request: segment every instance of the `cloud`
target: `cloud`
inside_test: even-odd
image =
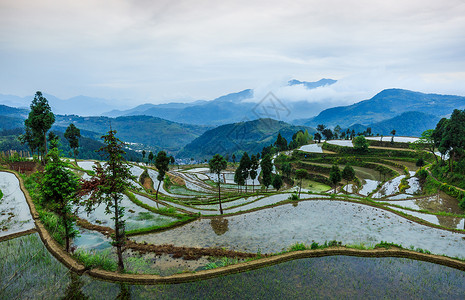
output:
[[[108,98],[131,99],[135,102],[153,101],[164,102],[180,96],[197,99],[211,99],[226,93],[258,86],[263,82],[280,81],[284,73],[301,80],[317,80],[322,77],[340,78],[341,82],[332,87],[313,91],[309,94],[297,87],[280,89],[292,99],[307,98],[314,102],[329,98],[349,102],[355,97],[367,95],[375,89],[360,84],[378,81],[373,78],[358,78],[380,70],[387,70],[379,80],[390,80],[378,85],[384,88],[395,83],[421,88],[431,86],[424,83],[447,74],[456,74],[465,69],[465,3],[460,0],[439,1],[435,0],[349,1],[244,1],[141,1],[109,0],[55,1],[7,0],[0,3],[0,92],[24,95],[40,89],[64,98],[82,94]],[[446,89],[465,95],[465,87],[450,79]]]

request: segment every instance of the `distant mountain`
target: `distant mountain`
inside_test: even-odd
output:
[[[349,128],[350,130],[354,129],[356,133],[365,131],[367,127],[371,127],[372,133],[376,134],[378,133],[381,135],[390,135],[390,133],[394,128],[396,131],[396,135],[405,136],[415,136],[419,137],[426,130],[435,128],[440,119],[440,117],[415,111],[405,112],[400,115],[390,119],[379,122],[366,126],[358,124],[354,125]]]
[[[133,116],[113,118],[105,117],[83,117],[75,115],[63,115],[55,114],[55,122],[52,127],[53,130],[64,132],[70,123],[74,123],[81,131],[82,136],[100,141],[100,137],[107,132],[111,128],[117,130],[117,137],[125,142],[139,143],[150,146],[158,150],[162,149],[169,152],[174,153],[178,151],[184,146],[212,127],[176,123],[159,118],[148,116]],[[0,105],[0,130],[6,130],[24,127],[24,121],[28,115],[28,110],[9,107],[4,105]]]
[[[44,97],[46,97],[52,109],[55,114],[72,114],[84,116],[99,115],[117,106],[114,101],[100,98],[83,96],[78,96],[67,99],[61,99],[52,95],[44,93]],[[0,94],[0,103],[8,106],[28,108],[34,98],[34,95],[24,97],[20,97],[11,95],[6,95]]]
[[[274,143],[279,133],[290,142],[292,135],[300,130],[307,130],[312,134],[316,130],[303,126],[295,126],[284,122],[271,119],[257,119],[259,120],[223,125],[207,131],[186,146],[179,152],[177,156],[186,158],[191,157],[203,159],[208,158],[217,153],[224,155],[241,154],[245,151],[251,154],[259,153],[264,147]]]
[[[176,122],[201,125],[220,125],[238,122],[244,120],[252,120],[264,117],[277,117],[272,115],[264,116],[257,114],[257,107],[271,104],[258,102],[260,103],[246,101],[254,97],[254,90],[247,89],[242,91],[225,95],[210,101],[198,101],[191,103],[172,103],[156,105],[150,104],[141,105],[129,110],[121,111],[113,110],[103,115],[110,116],[148,115],[158,117]],[[302,117],[315,114],[323,109],[328,107],[326,103],[310,105],[304,98],[302,101],[288,102],[284,99],[276,99],[274,104],[284,106],[287,111],[292,112],[293,118]],[[308,89],[314,89],[323,86],[334,84],[337,80],[327,79],[322,79],[316,82],[308,82],[294,79],[288,82],[288,85],[303,85]]]
[[[321,124],[332,126],[340,125],[342,127],[347,127],[356,124],[367,125],[377,123],[397,116],[405,112],[411,111],[415,111],[439,117],[443,117],[449,115],[455,109],[465,109],[465,97],[448,95],[427,94],[400,89],[387,89],[382,91],[369,100],[365,100],[348,106],[343,106],[326,109],[317,116],[306,120],[299,120],[298,124],[309,126],[314,126]]]
[[[99,136],[107,132],[111,128],[117,131],[117,137],[126,142],[139,143],[147,145],[173,153],[179,150],[185,145],[192,141],[211,127],[209,127],[176,123],[159,118],[148,116],[131,116],[114,118],[102,117],[83,117],[72,115],[56,115],[56,120],[53,128],[61,129],[67,127],[71,123],[75,124],[79,129],[83,129],[89,132],[95,132]]]

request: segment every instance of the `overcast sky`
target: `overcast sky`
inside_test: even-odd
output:
[[[237,1],[110,0],[106,1],[90,0],[0,0],[0,93],[23,96],[32,95],[37,90],[63,98],[82,95],[125,100],[134,103],[158,103],[173,100],[210,99],[229,93],[253,87],[263,93],[273,91],[290,99],[316,101],[327,98],[340,99],[341,103],[362,100],[385,88],[398,87],[420,91],[465,95],[465,0],[424,0],[356,1],[352,0],[270,1]],[[282,87],[283,83],[292,78],[308,81],[316,81],[323,77],[341,80],[334,87],[309,93],[297,87],[293,89]]]

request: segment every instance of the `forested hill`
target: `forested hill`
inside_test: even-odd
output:
[[[123,141],[134,143],[140,143],[151,146],[171,152],[177,151],[209,129],[209,127],[184,124],[173,122],[156,117],[146,116],[131,116],[114,118],[102,117],[92,117],[68,116],[57,115],[54,126],[65,127],[72,123],[78,128],[102,134],[108,132],[111,128],[117,131],[117,137]]]
[[[211,158],[211,156],[217,153],[224,155],[230,155],[234,154],[239,155],[244,151],[251,153],[257,153],[261,151],[263,147],[268,146],[274,143],[279,133],[288,141],[292,140],[292,135],[298,131],[307,129],[310,134],[314,134],[315,130],[305,126],[295,126],[284,122],[271,119],[259,119],[257,120],[223,125],[207,131],[199,137],[186,146],[179,152],[178,157]]]

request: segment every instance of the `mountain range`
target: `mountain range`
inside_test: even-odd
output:
[[[201,125],[221,125],[243,121],[270,117],[291,122],[292,118],[316,115],[318,112],[327,107],[325,103],[314,104],[310,105],[304,98],[302,101],[290,102],[285,99],[278,99],[271,93],[258,102],[254,100],[254,90],[248,89],[242,91],[225,95],[210,101],[205,101],[201,100],[191,103],[172,103],[155,105],[153,104],[144,104],[126,111],[115,110],[102,114],[111,117],[137,115],[148,115],[162,118],[176,122]],[[336,83],[338,81],[331,79],[324,79],[314,82],[301,81],[293,79],[286,84],[290,86],[302,85],[308,89],[314,89]],[[287,113],[277,116],[274,111],[263,112],[269,106],[276,106]]]
[[[324,110],[314,117],[306,119],[294,120],[294,124],[314,127],[319,124],[333,127],[339,125],[342,127],[348,127],[357,124],[368,126],[376,123],[396,117],[405,112],[409,112],[414,111],[434,116],[441,118],[450,115],[454,109],[465,109],[465,97],[449,95],[429,94],[400,89],[387,89],[380,92],[370,99],[366,100],[347,106],[334,107]]]

